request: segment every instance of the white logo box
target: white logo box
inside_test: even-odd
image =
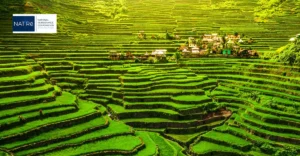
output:
[[[42,33],[40,34],[47,33],[57,33],[57,14],[13,14],[13,16],[34,16],[35,18],[35,30],[34,32],[18,31],[13,31],[13,33]]]

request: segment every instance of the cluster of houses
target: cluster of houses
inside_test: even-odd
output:
[[[257,52],[253,50],[249,49],[244,49],[239,46],[242,44],[251,44],[255,41],[254,40],[250,38],[247,42],[243,41],[240,35],[238,34],[222,36],[222,37],[215,33],[213,34],[206,34],[200,37],[198,40],[193,37],[189,37],[187,43],[187,44],[181,46],[179,49],[182,53],[183,56],[188,57],[195,57],[203,55],[214,54],[224,54],[229,55],[234,54],[234,55],[243,57],[244,56],[258,56]]]
[[[143,61],[143,60],[147,60],[150,57],[154,57],[158,59],[160,59],[166,57],[167,51],[166,49],[158,49],[156,50],[155,50],[150,53],[146,52],[145,54],[138,57],[134,56],[131,52],[126,52],[125,54],[119,53],[116,51],[110,51],[109,56],[110,59],[113,60],[132,60],[136,58],[137,58]]]
[[[255,40],[250,39],[246,42],[242,40],[241,36],[237,33],[233,35],[220,36],[215,33],[211,34],[206,34],[197,39],[193,37],[189,37],[187,42],[183,45],[178,48],[178,49],[184,57],[195,57],[207,55],[212,54],[219,54],[232,55],[232,54],[236,56],[243,57],[258,56],[258,54],[255,50],[249,49],[244,49],[239,46],[242,44],[252,44]],[[110,51],[109,58],[112,60],[132,60],[137,58],[142,61],[146,60],[150,57],[154,57],[158,59],[165,58],[167,54],[167,49],[157,49],[150,53],[146,52],[145,54],[138,56],[134,56],[129,52],[123,53],[119,53],[116,51]],[[144,39],[145,35],[143,31],[138,34]]]

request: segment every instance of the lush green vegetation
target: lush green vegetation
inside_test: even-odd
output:
[[[299,31],[299,10],[300,2],[296,0],[241,0],[237,1],[227,0],[102,0],[93,1],[83,0],[78,1],[70,0],[4,0],[0,5],[0,147],[0,156],[13,155],[109,155],[163,156],[207,155],[296,156],[300,154],[300,67],[299,36],[294,37]],[[207,54],[206,56],[190,58],[183,57],[177,49],[188,41],[188,37],[198,38],[206,33],[231,34],[240,34],[245,41],[251,38],[255,41],[250,44],[241,44],[241,48],[251,48],[259,51],[261,58],[237,58],[232,56]],[[11,13],[58,13],[58,34],[11,34]],[[164,58],[149,57],[146,61],[136,57],[158,49],[167,49],[167,54]],[[113,60],[108,56],[111,49],[121,53],[120,60]],[[127,59],[126,52],[130,52],[137,58]],[[142,37],[138,36],[142,31],[146,35]]]
[[[269,58],[274,61],[281,62],[285,63],[286,64],[299,66],[300,64],[300,34],[297,35],[297,36],[290,39],[291,43],[284,46],[280,48],[274,53],[269,52],[265,54],[265,58]]]

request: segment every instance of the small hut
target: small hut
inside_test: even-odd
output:
[[[195,47],[191,48],[191,55],[194,57],[198,57],[200,55],[200,51],[198,47]]]
[[[146,35],[144,31],[139,31],[138,36],[139,39],[146,39]]]
[[[156,57],[158,59],[163,59],[161,58],[166,57],[167,50],[165,49],[158,49],[154,51],[151,53],[151,56]]]
[[[128,59],[134,59],[134,55],[130,52],[126,52],[126,54],[125,58]]]
[[[207,34],[203,35],[202,43],[203,42],[213,42],[213,38],[212,40],[213,36],[209,34]]]
[[[220,38],[217,33],[214,33],[210,36],[213,36],[211,38],[213,42],[221,42],[222,38],[221,40],[221,36]]]
[[[157,57],[161,57],[166,56],[167,50],[165,49],[158,49],[154,51],[150,54],[153,56]]]
[[[109,56],[111,60],[119,60],[120,58],[120,53],[117,53],[117,51],[113,50],[109,52]]]
[[[191,51],[193,55],[194,54],[199,54],[199,48],[197,47],[193,47]]]
[[[196,41],[194,37],[189,37],[188,39],[189,47],[195,47],[196,45]]]
[[[185,56],[186,56],[190,55],[191,51],[187,48],[184,48],[182,51],[182,55]]]

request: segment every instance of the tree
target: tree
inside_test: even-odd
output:
[[[275,156],[297,156],[297,150],[291,147],[288,147],[284,149],[280,149],[276,151]]]
[[[276,152],[276,148],[275,148],[271,145],[267,143],[263,143],[265,144],[262,144],[260,148],[263,152],[271,155],[272,154]]]
[[[282,5],[286,0],[259,0],[258,3],[259,4],[257,8],[255,8],[255,14],[254,12],[255,20],[255,21],[260,22],[265,22],[274,17],[280,15],[284,13],[284,9],[283,9]]]
[[[181,53],[180,52],[176,52],[174,55],[175,60],[176,58],[176,62],[178,65],[178,63],[181,58]]]
[[[237,37],[238,37],[239,33],[238,32],[234,32],[234,36]]]
[[[172,40],[174,37],[168,33],[167,29],[166,32],[166,39],[168,40]]]
[[[296,43],[292,43],[288,45],[286,49],[281,52],[277,57],[275,55],[275,58],[277,61],[287,63],[292,66],[292,65],[297,64],[299,64],[300,62],[298,62],[300,56],[299,55],[299,50],[296,45]]]
[[[290,40],[291,42],[291,43],[284,46],[280,48],[275,52],[277,53],[271,52],[273,53],[266,53],[264,54],[264,58],[269,58],[274,61],[279,62],[280,62],[286,63],[292,66],[293,65],[300,65],[300,44],[299,46],[300,40],[298,36],[294,38],[291,38],[294,40]]]

